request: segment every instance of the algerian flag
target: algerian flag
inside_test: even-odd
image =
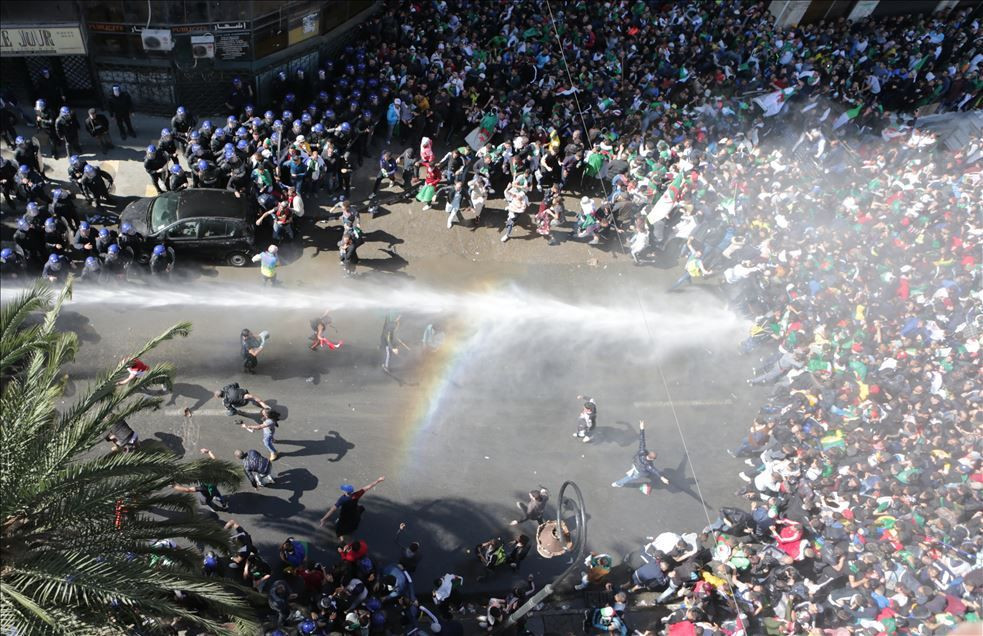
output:
[[[753,100],[763,111],[763,115],[767,117],[776,115],[782,110],[788,97],[795,93],[795,89],[791,87],[754,98]]]
[[[845,125],[845,124],[859,115],[862,109],[862,105],[859,105],[854,108],[846,111],[839,116],[833,123],[833,129],[835,130]]]
[[[649,223],[653,224],[666,217],[673,207],[676,202],[680,199],[682,194],[683,178],[682,170],[679,170],[665,191],[652,207],[647,217]]]
[[[881,136],[884,141],[889,141],[892,139],[906,135],[906,130],[895,127],[888,127],[882,130]]]

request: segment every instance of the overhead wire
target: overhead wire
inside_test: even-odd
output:
[[[676,430],[681,441],[687,464],[693,476],[694,484],[709,528],[713,525],[702,489],[671,393],[666,377],[660,364],[656,361],[655,365],[665,392]],[[575,83],[567,61],[563,45],[549,0],[545,1],[553,32],[557,42],[561,57],[573,94],[579,117],[592,151],[594,147],[578,96],[579,90]],[[647,313],[636,285],[630,283],[629,286],[635,297],[643,323],[651,343],[656,344]],[[740,607],[730,582],[724,578],[727,594],[733,606],[739,627],[745,629]],[[623,254],[627,251],[616,226],[615,233]],[[609,196],[602,177],[598,178],[606,201]],[[719,542],[719,533],[711,528],[716,542]]]

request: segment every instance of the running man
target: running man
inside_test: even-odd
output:
[[[655,467],[657,452],[647,450],[645,438],[645,422],[640,420],[639,425],[639,446],[631,467],[624,477],[612,483],[611,486],[617,488],[623,487],[631,482],[658,478],[665,486],[671,482]],[[639,487],[640,491],[647,495],[652,491],[651,483],[646,483]]]
[[[324,515],[320,521],[320,526],[325,527],[332,516],[337,512],[338,517],[335,523],[335,532],[340,542],[344,543],[344,536],[351,534],[356,530],[360,522],[361,516],[364,511],[364,507],[360,505],[360,499],[370,490],[385,480],[385,476],[381,476],[372,482],[357,490],[350,484],[343,484],[339,487],[343,494],[336,502]]]
[[[383,370],[388,373],[390,369],[391,356],[400,354],[398,345],[402,345],[408,349],[408,347],[398,338],[397,331],[401,316],[398,312],[389,312],[386,317],[381,336],[381,341],[380,346],[384,351],[384,359],[382,365]]]
[[[577,400],[585,400],[582,410],[578,418],[578,425],[577,432],[572,435],[576,438],[581,438],[582,442],[587,443],[591,441],[593,432],[596,425],[597,409],[596,403],[594,399],[588,396],[578,395]]]
[[[115,383],[119,386],[127,384],[135,379],[144,377],[150,366],[147,365],[138,358],[132,358],[128,363],[126,367],[127,377]],[[123,358],[124,361],[127,358]]]
[[[314,333],[311,339],[312,343],[309,349],[315,351],[321,348],[327,347],[332,350],[340,348],[345,341],[341,340],[333,342],[324,335],[329,326],[337,332],[337,328],[333,325],[333,321],[330,315],[330,310],[326,310],[321,316],[311,320],[310,324]]]

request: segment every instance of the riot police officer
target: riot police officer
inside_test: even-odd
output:
[[[173,192],[180,191],[188,188],[188,176],[180,165],[175,165],[171,167],[167,182],[167,189]]]
[[[182,106],[178,106],[175,114],[171,119],[171,128],[176,142],[180,147],[183,152],[189,141],[189,134],[194,128],[197,120]]]
[[[81,127],[73,111],[66,106],[61,106],[58,116],[54,123],[54,130],[60,142],[63,143],[66,150],[66,155],[82,153],[79,143],[79,135]]]
[[[74,195],[70,190],[57,188],[52,191],[52,200],[51,213],[55,216],[61,218],[69,227],[73,231],[77,231],[80,225],[80,218],[74,202]]]
[[[102,202],[111,203],[112,199],[109,192],[109,187],[113,182],[113,178],[106,172],[100,168],[90,164],[84,167],[81,183],[83,191],[88,193],[97,210],[102,210]]]
[[[53,253],[46,260],[42,269],[42,277],[47,278],[50,282],[61,283],[66,279],[69,269],[75,268],[64,255]]]
[[[57,141],[58,139],[55,129],[55,116],[45,99],[38,99],[35,104],[35,119],[36,125],[39,131],[43,131],[48,137],[51,154],[53,158],[57,159],[58,155]]]
[[[152,276],[161,277],[165,277],[169,276],[173,269],[176,259],[174,249],[163,244],[158,244],[153,249],[149,263],[150,272]]]
[[[158,149],[175,165],[179,165],[178,154],[178,148],[171,129],[167,128],[163,128],[161,131],[161,135],[157,145]]]
[[[163,192],[162,183],[166,184],[166,168],[168,161],[168,157],[163,153],[159,149],[156,145],[152,144],[147,147],[144,162],[144,167],[150,179],[151,183],[159,194]]]

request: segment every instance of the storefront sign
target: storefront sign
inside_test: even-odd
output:
[[[248,32],[236,33],[220,33],[215,33],[215,53],[216,57],[222,60],[240,60],[249,58],[250,40]]]
[[[293,45],[316,36],[320,33],[320,19],[321,13],[318,11],[300,17],[300,24],[291,27],[288,33],[288,44]]]
[[[7,28],[0,29],[0,56],[6,57],[25,56],[79,55],[86,55],[86,50],[81,31],[78,27],[62,26],[60,27]]]

